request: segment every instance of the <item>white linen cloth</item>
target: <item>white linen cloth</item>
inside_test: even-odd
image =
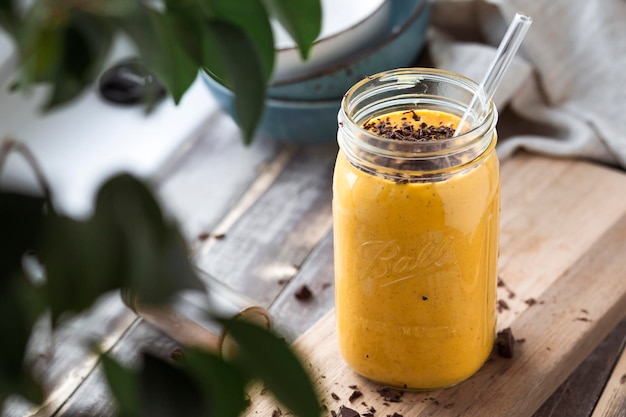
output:
[[[463,74],[479,82],[485,73],[510,21],[518,11],[530,15],[534,21],[518,54],[498,90],[494,99],[500,113],[498,154],[504,159],[520,148],[555,156],[587,158],[626,169],[626,0],[494,0],[444,1],[433,2],[432,26],[429,36],[429,50],[434,66]]]

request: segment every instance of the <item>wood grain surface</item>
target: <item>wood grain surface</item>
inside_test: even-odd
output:
[[[310,369],[328,409],[337,411],[341,405],[352,407],[362,413],[373,407],[390,415],[396,412],[404,416],[531,416],[626,315],[626,292],[623,255],[626,251],[626,186],[626,177],[620,172],[582,162],[559,160],[527,155],[520,155],[503,164],[502,228],[499,297],[508,305],[499,314],[499,328],[511,327],[516,338],[522,340],[513,359],[504,359],[494,355],[474,377],[456,387],[428,393],[405,393],[400,403],[387,403],[378,393],[379,386],[356,375],[342,361],[336,343],[334,317],[331,312],[297,341],[295,345]],[[266,397],[254,397],[248,416],[269,415],[278,406]],[[351,404],[348,399],[353,391],[352,385],[357,385],[364,396]]]
[[[530,416],[536,410],[535,417],[590,417],[623,417],[626,382],[623,359],[626,318],[605,338],[626,311],[624,300],[625,241],[626,174],[586,163],[520,154],[502,164],[503,192],[499,298],[507,305],[499,312],[499,328],[511,326],[520,343],[513,361],[493,357],[480,373],[462,385],[442,392],[405,394],[400,404],[378,405],[376,416],[392,415],[397,411],[406,417],[428,415]],[[382,400],[373,385],[345,367],[335,346],[333,316],[325,316],[333,307],[333,249],[331,219],[331,176],[337,147],[297,148],[260,141],[247,148],[241,147],[234,124],[219,118],[215,120],[223,135],[205,134],[155,181],[161,196],[181,224],[194,251],[196,262],[224,283],[248,295],[270,310],[277,330],[298,347],[315,377],[329,412],[344,404],[363,411]],[[138,365],[143,350],[166,358],[178,344],[148,324],[112,297],[83,317],[78,318],[66,332],[55,336],[52,343],[42,343],[36,351],[38,371],[52,395],[41,409],[10,400],[1,412],[3,417],[39,416],[114,415],[115,411],[96,357],[85,348],[85,339],[95,340],[123,363]],[[271,416],[278,406],[267,397],[254,397],[249,415]],[[365,395],[356,402],[348,402],[356,383]],[[294,295],[305,285],[312,296],[301,300]],[[230,170],[229,160],[236,160],[237,171]],[[472,403],[491,404],[477,409]]]
[[[617,363],[600,399],[591,417],[626,417],[626,352],[622,352],[621,357]],[[626,338],[622,340],[622,348],[623,350]]]
[[[539,409],[533,416],[538,417],[574,416],[585,417],[591,416],[605,388],[606,382],[612,374],[615,364],[623,352],[626,341],[626,318],[602,342]],[[626,404],[622,404],[622,413],[604,414],[603,417],[625,417],[623,413],[626,409]],[[621,389],[623,394],[626,389],[626,385],[613,385],[613,388]],[[613,381],[621,380],[621,376],[615,380],[615,372]]]

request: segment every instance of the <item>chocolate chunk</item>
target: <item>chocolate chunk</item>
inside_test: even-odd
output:
[[[306,301],[310,300],[313,296],[313,294],[309,288],[306,284],[303,284],[298,290],[295,294],[295,296],[298,300],[302,301]]]
[[[505,328],[497,333],[496,342],[496,346],[498,354],[502,357],[507,358],[512,358],[514,353],[514,348],[515,340],[513,336],[512,332],[510,328]]]
[[[401,402],[401,398],[403,394],[403,392],[398,390],[394,390],[394,389],[387,387],[385,387],[378,390],[379,395],[384,398],[385,401],[390,402]]]
[[[504,310],[509,310],[509,307],[506,301],[499,299],[497,302],[497,309],[500,313]]]
[[[361,391],[357,390],[354,390],[350,396],[349,398],[349,402],[351,403],[355,401],[355,400],[359,398],[363,395]]]
[[[182,362],[184,359],[184,354],[183,350],[177,347],[175,348],[174,348],[170,354],[170,357],[173,361],[178,362]]]
[[[340,401],[340,397],[335,393],[333,392],[332,391],[331,396],[333,399],[338,401],[339,399]]]
[[[417,128],[411,123],[405,121],[398,125],[392,125],[388,117],[383,120],[379,118],[370,120],[363,125],[364,129],[368,130],[377,135],[390,139],[405,141],[424,142],[429,141],[446,139],[451,138],[454,134],[454,129],[447,126],[438,126],[428,125],[423,122]],[[420,121],[420,116],[413,112],[413,121]]]
[[[282,410],[281,412],[280,408],[276,408],[278,409],[273,410],[272,415],[272,417],[278,417],[282,416]]]
[[[536,304],[537,302],[537,300],[531,297],[532,298],[529,298],[524,301],[528,306],[532,306]]]
[[[361,417],[361,415],[356,411],[350,408],[343,406],[341,406],[339,410],[339,416],[342,417]]]

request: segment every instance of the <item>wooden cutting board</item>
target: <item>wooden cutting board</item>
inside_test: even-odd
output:
[[[308,367],[329,415],[344,405],[364,414],[373,406],[376,416],[456,416],[471,417],[500,416],[531,416],[626,314],[626,176],[623,172],[585,162],[553,159],[521,154],[502,164],[502,206],[498,296],[499,300],[498,329],[511,328],[517,341],[513,359],[506,359],[494,354],[476,375],[455,387],[431,392],[405,392],[398,402],[391,402],[378,392],[382,387],[355,374],[343,361],[336,342],[334,315],[332,311],[295,342],[295,347]],[[251,393],[252,402],[248,416],[269,416],[280,407],[269,395],[261,395],[260,388],[256,386]],[[351,402],[350,398],[357,389],[363,394]]]

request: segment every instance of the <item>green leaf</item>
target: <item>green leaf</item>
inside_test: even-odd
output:
[[[121,365],[116,361],[105,354],[102,354],[101,359],[104,372],[110,389],[117,402],[119,417],[136,417],[140,416],[141,406],[141,398],[140,377],[136,372]]]
[[[185,353],[184,369],[193,376],[201,388],[203,394],[208,400],[209,415],[223,417],[237,417],[242,413],[246,406],[244,386],[245,380],[237,367],[225,361],[221,357],[214,354],[196,349],[187,349]]]
[[[128,18],[117,22],[134,41],[138,47],[140,55],[148,69],[156,75],[164,84],[176,103],[178,104],[197,76],[198,67],[177,41],[176,34],[176,19],[170,15],[165,15],[145,7],[138,7],[136,11]]]
[[[142,416],[149,417],[194,417],[209,416],[206,412],[206,403],[203,394],[192,378],[182,370],[151,355],[145,354],[141,381],[142,383]]]
[[[175,0],[170,0],[166,3],[172,20],[174,31],[178,41],[193,60],[205,69],[209,74],[235,93],[235,101],[236,119],[242,131],[246,143],[250,143],[262,113],[265,97],[265,85],[271,74],[274,57],[272,34],[265,10],[259,0],[246,0],[242,2],[215,0],[202,2],[190,0],[179,2]]]
[[[156,304],[165,303],[181,289],[205,289],[195,274],[189,261],[187,247],[175,224],[165,220],[157,203],[147,186],[130,175],[119,175],[106,182],[99,191],[95,203],[94,216],[83,221],[79,221],[53,214],[47,220],[41,248],[41,259],[47,270],[47,287],[53,320],[55,324],[64,312],[79,312],[87,308],[99,297],[106,292],[121,288],[130,288],[133,294],[146,304]]]
[[[8,192],[0,192],[0,236],[0,280],[7,278],[21,267],[22,256],[28,251],[32,251],[36,249],[40,237],[43,221],[45,200],[43,198]]]
[[[210,68],[212,73],[218,78],[222,80],[230,80],[230,74],[219,52],[220,50],[219,41],[212,36],[209,32],[206,24],[207,18],[203,9],[200,4],[199,0],[167,0],[166,3],[168,15],[171,17],[173,31],[177,42],[199,68]]]
[[[122,252],[120,265],[124,268],[121,273],[123,281],[121,286],[128,287],[145,304],[158,304],[166,302],[179,291],[185,289],[197,289],[204,290],[204,286],[196,275],[188,258],[188,250],[184,240],[175,224],[165,219],[158,204],[149,188],[142,182],[126,173],[112,178],[103,185],[97,196],[94,218],[107,225],[108,232],[118,236],[115,242]]]
[[[241,364],[254,375],[262,379],[266,387],[271,390],[280,401],[293,412],[300,417],[319,417],[321,410],[320,405],[314,388],[310,378],[298,359],[289,347],[286,342],[267,330],[243,320],[233,319],[222,319],[226,331],[234,338],[239,348]]]
[[[218,20],[209,20],[208,25],[209,31],[218,42],[221,54],[230,74],[231,84],[225,84],[233,91],[235,98],[236,120],[243,133],[245,144],[251,143],[256,128],[260,120],[263,111],[265,98],[265,75],[254,46],[249,40],[245,33],[232,24]]]
[[[20,25],[20,17],[16,10],[15,5],[13,0],[0,0],[0,26],[4,28],[6,31],[15,36]]]
[[[0,285],[0,318],[0,334],[11,336],[3,338],[2,345],[2,355],[0,355],[0,405],[11,394],[20,394],[33,402],[38,403],[42,402],[42,393],[40,388],[33,380],[28,368],[24,364],[24,357],[32,329],[36,321],[44,311],[45,305],[43,301],[43,295],[40,289],[31,285],[22,273],[20,272],[3,276]]]
[[[123,283],[123,276],[121,272],[121,252],[123,245],[117,235],[107,228],[107,224],[99,220],[79,221],[53,214],[47,220],[41,247],[41,260],[46,269],[46,285],[53,323],[57,323],[59,318],[66,312],[79,312],[91,306],[94,301],[106,292],[119,288]]]
[[[22,64],[20,70],[17,84],[19,88],[26,89],[33,83],[46,83],[51,85],[52,91],[43,108],[47,110],[68,102],[75,98],[94,82],[110,50],[113,34],[112,28],[105,19],[97,18],[91,15],[77,10],[69,11],[57,11],[58,16],[51,12],[47,14],[33,7],[27,15],[24,26],[17,35]]]
[[[267,7],[291,36],[298,46],[302,59],[307,59],[313,43],[320,33],[322,12],[320,0],[264,0]]]
[[[127,0],[83,0],[83,1],[75,3],[75,7],[79,8],[84,11],[98,16],[107,17],[124,17],[134,12],[137,8],[138,2],[134,0],[131,1]]]
[[[113,35],[112,28],[103,20],[82,12],[75,11],[70,14],[70,22],[63,32],[62,45],[58,56],[57,67],[53,78],[49,80],[53,83],[53,91],[44,108],[49,109],[68,102],[75,98],[94,82],[110,50]],[[46,52],[40,49],[37,53],[45,54]]]
[[[24,34],[19,43],[21,56],[20,59],[23,63],[20,69],[19,80],[20,87],[25,89],[29,87],[31,83],[35,83],[52,82],[60,71],[61,62],[64,52],[64,48],[63,44],[64,40],[65,28],[56,26],[40,26],[31,22],[24,30]]]
[[[208,17],[232,24],[244,33],[253,46],[264,73],[264,78],[266,82],[270,79],[274,64],[274,43],[272,29],[269,21],[269,17],[261,0],[240,0],[236,1],[228,0],[211,0],[204,3],[209,11]]]

